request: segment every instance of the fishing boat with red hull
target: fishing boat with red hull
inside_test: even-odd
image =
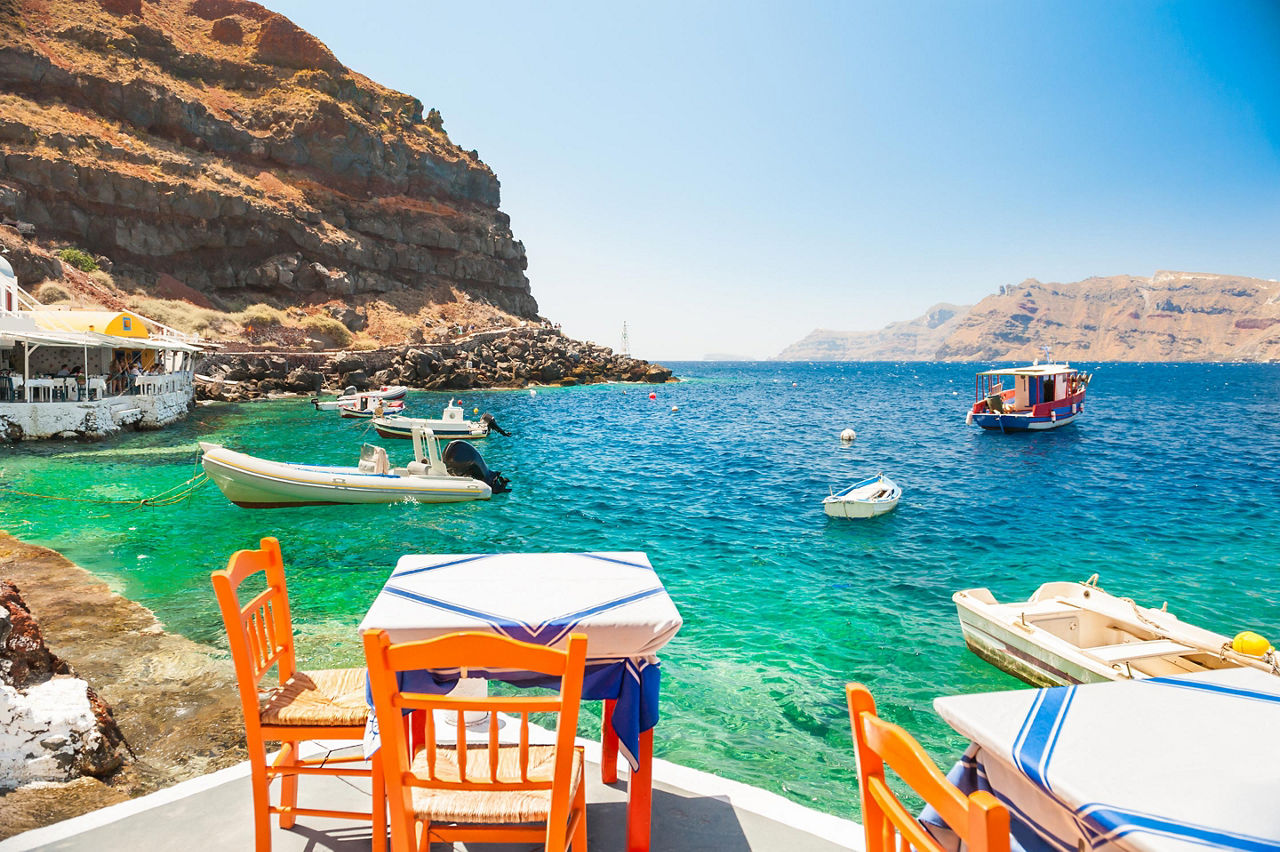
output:
[[[1048,430],[1072,423],[1083,413],[1085,394],[1091,375],[1065,364],[1037,364],[1029,366],[984,371],[976,374],[975,401],[966,417],[966,423],[1004,432]]]

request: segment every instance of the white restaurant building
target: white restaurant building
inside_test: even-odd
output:
[[[125,427],[156,428],[186,417],[194,399],[193,366],[195,354],[204,348],[199,339],[128,311],[76,310],[42,305],[19,287],[10,264],[0,256],[0,442],[42,438],[101,438]]]

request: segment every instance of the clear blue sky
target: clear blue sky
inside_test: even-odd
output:
[[[452,140],[480,152],[502,181],[502,206],[528,250],[530,279],[543,312],[574,335],[617,347],[623,320],[629,321],[633,352],[652,359],[699,358],[710,351],[768,357],[816,327],[862,330],[913,317],[939,301],[968,302],[1028,277],[1048,281],[1172,269],[1280,278],[1280,3],[1029,2],[855,3],[648,2],[633,4],[265,1],[328,43],[344,64],[441,110]]]

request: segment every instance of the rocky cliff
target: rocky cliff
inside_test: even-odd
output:
[[[1042,283],[1033,279],[1005,287],[947,322],[951,325],[935,345],[922,335],[915,360],[1028,361],[1041,355],[1041,346],[1049,346],[1055,358],[1097,361],[1280,361],[1280,282],[1239,276],[1161,271],[1148,278],[1133,276],[1096,277],[1070,284]],[[911,359],[901,347],[886,342],[881,349],[875,345],[897,326],[917,326],[927,317],[907,324],[893,324],[881,332],[857,336],[854,341],[870,345],[845,348],[838,333],[814,333],[778,357],[818,359]],[[792,355],[793,349],[816,354]],[[825,358],[820,352],[838,353]]]
[[[273,305],[382,304],[411,315],[427,306],[474,300],[509,316],[531,318],[538,311],[525,272],[525,253],[499,206],[499,180],[474,150],[464,150],[447,137],[440,114],[408,95],[386,89],[344,66],[323,44],[282,16],[248,0],[0,0],[0,216],[34,224],[39,235],[110,259],[117,282],[208,308],[239,309],[257,301]]]
[[[932,360],[944,340],[953,332],[964,319],[971,307],[942,303],[932,307],[923,315],[913,320],[892,323],[877,331],[839,331],[817,329],[801,340],[783,350],[773,360],[797,361],[806,360]]]

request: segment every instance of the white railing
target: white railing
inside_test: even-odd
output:
[[[134,387],[137,394],[144,395],[156,395],[164,393],[184,392],[192,388],[192,375],[190,371],[178,371],[176,372],[157,375],[141,375],[133,378]]]

